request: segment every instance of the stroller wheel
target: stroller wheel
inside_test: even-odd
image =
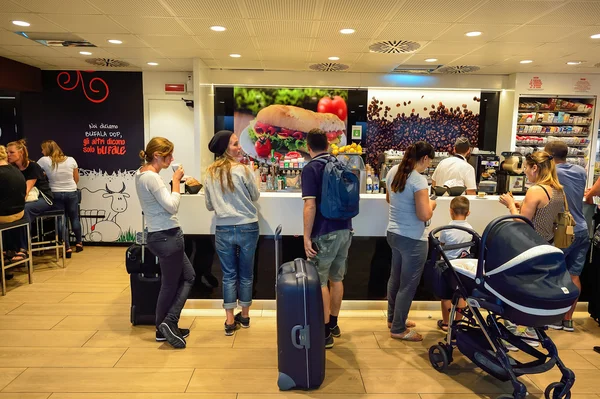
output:
[[[550,384],[546,389],[544,394],[546,399],[569,399],[571,398],[571,394],[570,390],[565,393],[565,394],[561,396],[562,391],[564,390],[565,384],[562,382],[557,382]]]
[[[434,369],[439,372],[444,372],[447,368],[449,364],[449,357],[445,346],[438,344],[439,345],[432,346],[429,350],[429,359]]]

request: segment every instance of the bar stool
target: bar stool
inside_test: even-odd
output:
[[[60,242],[59,238],[58,229],[59,223],[64,223],[65,215],[63,210],[49,210],[35,217],[35,221],[37,229],[36,237],[39,241],[31,242],[32,252],[43,251],[49,249],[56,249],[56,262],[59,263],[60,253],[60,249],[62,249],[62,266],[65,267],[65,259],[66,255],[65,242],[64,236]],[[43,226],[43,222],[47,219],[54,219],[54,239],[45,240],[45,236],[49,233],[44,233]],[[63,230],[63,237],[64,235],[64,228]]]
[[[21,219],[10,223],[0,223],[0,253],[4,252],[3,245],[2,232],[8,230],[26,227],[27,231],[28,251],[28,257],[22,260],[6,265],[3,254],[0,263],[0,274],[2,289],[2,296],[6,296],[6,281],[5,270],[27,263],[29,284],[33,284],[32,275],[33,271],[32,258],[32,252],[30,232],[30,225],[25,219]]]

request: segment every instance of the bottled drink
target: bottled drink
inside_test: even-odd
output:
[[[366,192],[367,194],[371,194],[373,191],[373,180],[370,173],[369,173],[366,180]]]
[[[375,193],[379,193],[380,190],[379,185],[380,184],[379,180],[378,175],[375,175],[374,180],[373,178],[372,188],[372,192]]]
[[[272,175],[269,173],[267,176],[266,181],[267,179],[267,191],[272,191],[274,190],[273,179]]]

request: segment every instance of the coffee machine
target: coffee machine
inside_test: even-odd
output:
[[[379,170],[380,187],[387,188],[386,183],[386,177],[390,169],[394,166],[400,164],[402,160],[404,155],[403,151],[392,150],[388,150],[379,155],[380,171]]]
[[[526,183],[527,185],[527,179],[524,172],[525,164],[525,158],[521,153],[515,152],[503,152],[502,155],[505,159],[501,164],[498,174],[498,194],[502,194],[510,192],[516,195],[524,195],[527,190]]]
[[[493,151],[477,151],[470,154],[469,162],[475,170],[477,189],[478,192],[484,192],[488,194],[495,194],[498,188],[498,173],[500,169],[500,157],[496,155]]]

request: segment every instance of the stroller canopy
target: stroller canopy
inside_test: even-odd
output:
[[[549,244],[529,225],[520,221],[506,220],[492,227],[485,242],[486,248],[484,263],[484,288],[504,303],[518,311],[532,317],[550,317],[564,315],[575,301],[579,294],[577,287],[573,284],[566,268],[563,251]],[[530,325],[537,325],[534,318]]]

